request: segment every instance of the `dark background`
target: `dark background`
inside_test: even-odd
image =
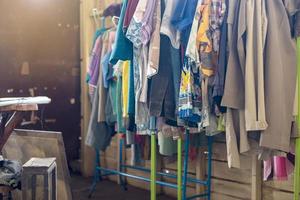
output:
[[[51,104],[41,107],[39,111],[34,114],[43,120],[33,125],[28,125],[21,128],[30,128],[55,131],[62,131],[68,160],[69,161],[79,158],[80,138],[80,59],[79,0],[0,0],[0,97],[21,96],[30,96],[29,89],[32,88],[36,96],[49,96],[52,100]],[[26,120],[30,119],[30,113]],[[25,69],[25,74],[21,71]]]

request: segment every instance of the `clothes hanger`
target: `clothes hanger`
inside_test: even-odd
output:
[[[112,22],[116,28],[118,25],[118,23],[120,18],[116,16],[113,16],[112,18]]]
[[[100,26],[98,19],[99,16],[99,12],[97,8],[93,8],[92,10],[92,14],[96,27],[99,28]]]
[[[100,17],[102,23],[100,24],[102,24],[101,28],[106,28],[106,18],[102,16],[103,17]]]

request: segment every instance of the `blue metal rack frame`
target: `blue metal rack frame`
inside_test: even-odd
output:
[[[181,190],[182,188],[182,199],[186,200],[198,198],[205,198],[205,197],[209,200],[211,199],[211,177],[212,155],[212,151],[213,137],[209,136],[208,139],[208,155],[207,162],[208,166],[207,179],[205,180],[201,180],[189,177],[188,176],[188,165],[189,151],[188,151],[190,143],[190,134],[188,129],[186,129],[185,136],[185,148],[183,168],[182,181]],[[119,161],[120,165],[118,170],[114,170],[101,167],[100,151],[97,149],[94,150],[96,151],[95,168],[93,182],[89,192],[89,198],[91,197],[96,188],[97,183],[101,181],[103,176],[118,175],[119,177],[120,183],[124,190],[127,190],[127,182],[122,178],[126,177],[135,179],[151,183],[151,179],[146,177],[138,176],[126,173],[123,170],[127,168],[136,170],[150,173],[151,171],[150,169],[139,166],[132,166],[123,164],[123,153],[124,139],[122,138],[119,142]],[[188,197],[187,198],[186,190],[187,182],[191,182],[197,184],[203,185],[207,187],[206,191],[202,194],[198,194]],[[177,184],[160,181],[155,180],[155,184],[163,186],[168,187],[175,189],[179,189]],[[160,172],[155,173],[160,176],[177,179],[178,175],[170,173]]]

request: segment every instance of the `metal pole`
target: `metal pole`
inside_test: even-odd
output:
[[[151,135],[151,165],[150,186],[151,200],[156,200],[156,176],[157,172],[156,167],[156,137],[155,133],[156,121],[155,117],[151,117],[150,121]]]
[[[189,132],[189,128],[186,128],[185,133],[185,146],[184,148],[185,152],[184,157],[184,161],[183,178],[183,183],[182,187],[183,193],[182,199],[185,200],[186,200],[186,190],[187,182],[188,170],[188,166],[189,150],[189,145],[190,141]]]
[[[98,169],[98,167],[99,167],[101,163],[100,162],[100,153],[99,153],[100,151],[96,148],[95,147],[96,158],[95,156],[95,161],[94,165],[95,165],[93,181],[92,185],[89,191],[88,198],[91,198],[94,191],[95,191],[97,183],[100,181],[102,181],[102,177],[101,170]]]
[[[97,166],[101,166],[101,165],[100,150],[96,148],[95,150],[96,152],[96,167],[94,168],[97,168]],[[102,174],[101,170],[99,170],[95,169],[96,179],[97,183],[98,181],[102,181]]]
[[[295,150],[295,163],[294,182],[294,200],[299,200],[300,180],[300,139],[298,138],[296,139]],[[297,132],[300,133],[300,38],[298,38],[297,41],[297,72],[298,76],[297,80],[298,90],[298,107],[297,126]]]
[[[182,139],[180,136],[179,139],[177,141],[177,150],[178,148],[177,157],[177,189],[178,187],[177,194],[177,198],[178,200],[182,200]]]
[[[212,171],[211,173],[212,163],[212,152],[213,138],[214,137],[210,136],[208,138],[208,168],[207,172],[208,171],[207,183],[207,187],[208,193],[207,191],[208,196],[207,194],[207,199],[210,200],[211,198],[211,175]]]
[[[123,162],[123,151],[124,143],[124,139],[121,135],[120,137],[122,137],[119,140],[119,164],[118,168],[119,172],[122,172],[123,166],[122,168]],[[119,176],[119,180],[122,187],[125,191],[127,190],[126,183],[126,179],[125,181],[120,173]]]
[[[151,189],[151,200],[156,200],[156,137],[154,131],[151,135]]]

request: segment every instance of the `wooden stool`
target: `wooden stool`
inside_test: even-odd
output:
[[[27,191],[28,191],[30,186],[28,184],[30,180],[31,182],[32,196],[32,199],[36,199],[36,179],[38,175],[44,176],[44,200],[56,200],[57,198],[57,193],[56,182],[57,176],[56,161],[55,163],[56,158],[31,158],[28,162],[23,165],[22,182],[21,180],[22,188],[22,200],[26,200],[28,199],[27,195]],[[49,179],[51,179],[52,185],[50,188],[49,184]]]

